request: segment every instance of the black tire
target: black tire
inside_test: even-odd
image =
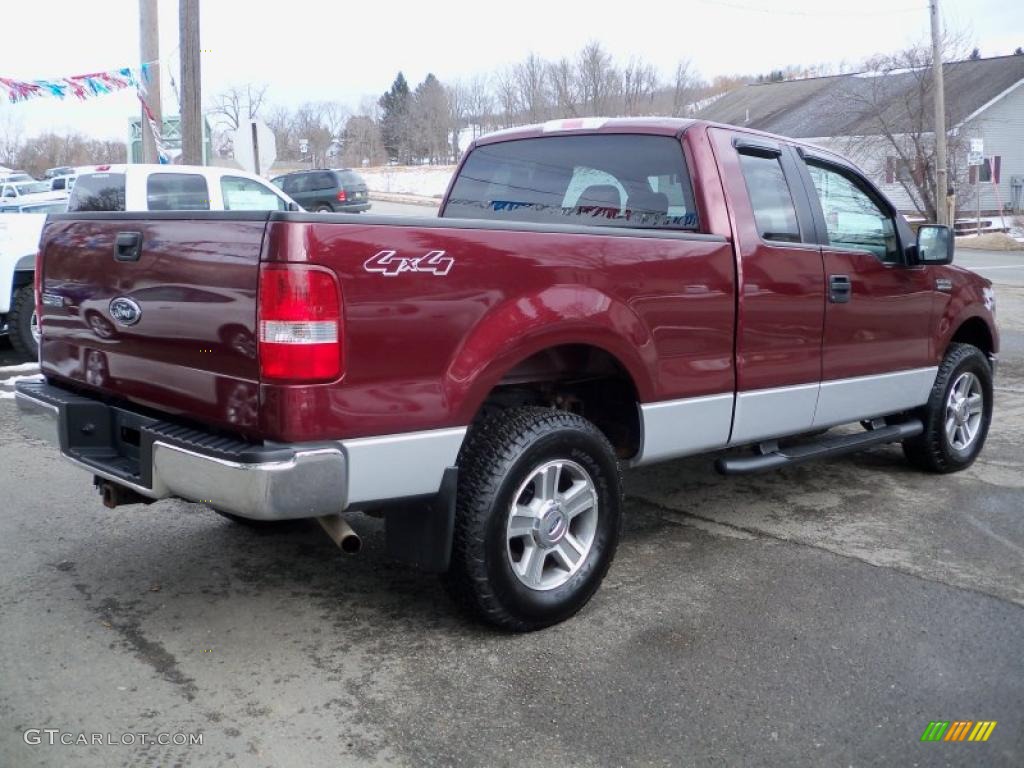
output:
[[[30,284],[18,289],[13,295],[11,309],[8,315],[8,323],[9,335],[12,346],[17,353],[29,361],[38,359],[38,344],[32,333],[32,323],[35,312],[34,286]]]
[[[325,213],[334,212],[334,210],[330,205],[322,204],[316,207],[315,212],[320,213]]]
[[[953,343],[949,348],[941,364],[927,404],[912,414],[923,421],[925,431],[919,436],[903,441],[903,449],[907,460],[916,467],[933,473],[948,473],[965,469],[973,463],[983,448],[992,417],[993,401],[992,371],[988,360],[981,350],[969,344]],[[946,427],[947,407],[950,391],[963,375],[969,373],[976,377],[983,397],[981,418],[974,439],[963,449],[956,447],[948,436]]]
[[[450,569],[442,578],[449,592],[462,605],[487,622],[511,631],[533,631],[561,622],[578,612],[592,598],[612,563],[621,531],[622,476],[613,448],[603,434],[589,421],[569,412],[531,407],[504,410],[472,426],[458,458],[459,471],[454,538]],[[507,529],[513,504],[531,476],[548,463],[563,461],[583,472],[584,486],[595,503],[579,516],[596,515],[589,532],[590,547],[565,582],[552,588],[531,589],[513,570],[510,539]],[[565,530],[572,532],[575,519],[566,515]],[[553,563],[541,556],[541,571]]]

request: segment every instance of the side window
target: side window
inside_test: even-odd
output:
[[[263,184],[252,180],[240,177],[224,176],[221,180],[221,189],[223,197],[225,210],[238,211],[256,210],[254,211],[283,210],[285,206],[284,200]]]
[[[61,190],[65,189],[65,179],[61,178],[53,179],[52,188],[54,191]]]
[[[593,226],[698,230],[696,210],[680,142],[671,137],[628,134],[597,135],[554,136],[507,141],[482,145],[472,152],[461,169],[444,210],[443,217],[543,223],[580,224]]]
[[[332,174],[328,172],[319,172],[310,176],[312,183],[311,189],[320,190],[328,190],[333,189],[339,185]]]
[[[206,179],[199,174],[151,173],[147,181],[147,207],[149,211],[210,210],[209,194]]]
[[[787,242],[800,242],[801,238],[793,199],[778,156],[740,152],[739,158],[759,234],[764,240]]]
[[[894,220],[858,182],[853,174],[836,168],[808,161],[807,166],[820,202],[825,221],[829,245],[839,249],[868,251],[885,263],[898,263],[900,259],[898,241]]]

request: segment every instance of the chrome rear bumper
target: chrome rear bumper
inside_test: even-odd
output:
[[[446,467],[453,466],[466,429],[460,428],[332,442],[268,446],[238,442],[225,447],[223,438],[167,423],[42,382],[20,382],[15,395],[22,424],[28,432],[56,446],[68,461],[92,474],[121,485],[151,499],[178,497],[248,518],[266,520],[305,518],[337,513],[351,507],[369,505],[376,501],[438,493]],[[127,444],[120,439],[126,427],[135,437]]]

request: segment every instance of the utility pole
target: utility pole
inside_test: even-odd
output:
[[[935,204],[937,224],[951,225],[949,206],[947,151],[942,53],[941,48],[941,30],[939,12],[939,0],[930,0],[930,11],[932,46],[933,89],[934,93],[934,126],[936,162]]]
[[[204,161],[203,154],[203,121],[201,105],[201,69],[199,0],[179,0],[179,40],[181,63],[181,113],[182,163],[190,165],[202,165]]]
[[[160,80],[158,16],[158,0],[139,0],[140,36],[140,62],[148,64],[149,79],[146,83],[146,102],[154,116],[157,125],[162,131],[162,118]],[[140,110],[142,143],[142,163],[158,163],[158,156],[156,146],[149,122],[144,112]]]

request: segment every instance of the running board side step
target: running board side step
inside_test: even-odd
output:
[[[716,461],[716,471],[726,475],[749,474],[764,472],[817,459],[830,458],[860,451],[878,445],[895,442],[920,435],[924,430],[922,421],[916,419],[897,424],[873,429],[857,434],[826,437],[816,441],[774,450],[763,454],[751,456],[723,457]]]

